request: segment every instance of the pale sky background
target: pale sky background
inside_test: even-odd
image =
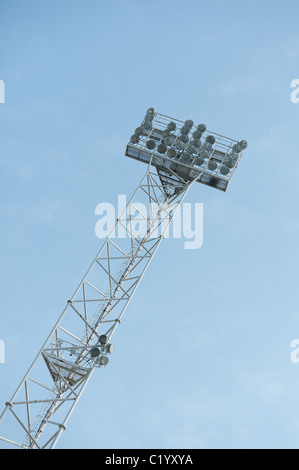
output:
[[[188,195],[186,202],[204,202],[204,241],[201,250],[185,250],[183,240],[164,240],[142,281],[114,337],[115,350],[107,368],[95,372],[56,448],[299,448],[299,364],[292,364],[290,342],[299,336],[298,278],[299,254],[299,159],[299,105],[290,101],[292,79],[299,78],[298,2],[267,0],[161,1],[111,0],[34,1],[0,0],[0,78],[5,82],[5,103],[0,105],[1,222],[0,267],[0,337],[5,343],[5,364],[0,364],[0,408],[9,400],[54,323],[81,280],[102,242],[95,235],[95,207],[102,202],[115,202],[119,193],[131,196],[146,167],[124,156],[126,143],[150,106],[167,115],[206,123],[209,129],[238,140],[245,139],[250,143],[226,193],[197,184]],[[5,434],[5,420],[0,433]]]

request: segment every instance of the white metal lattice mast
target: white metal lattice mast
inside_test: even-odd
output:
[[[206,126],[200,125],[195,129],[191,120],[182,122],[157,113],[150,107],[141,125],[136,129],[126,149],[126,155],[147,164],[147,170],[131,199],[117,219],[112,231],[103,244],[71,299],[68,303],[11,399],[5,405],[0,422],[8,415],[13,418],[14,429],[12,437],[0,437],[1,440],[18,447],[30,449],[35,448],[41,449],[54,448],[76,404],[95,369],[105,367],[113,350],[111,339],[138,285],[190,187],[197,181],[225,191],[244,149],[247,145],[245,141],[238,142],[214,133],[206,133]]]

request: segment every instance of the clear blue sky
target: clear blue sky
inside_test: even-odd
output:
[[[290,363],[290,342],[299,336],[298,284],[299,246],[298,200],[299,196],[299,105],[290,101],[292,79],[299,78],[298,1],[219,1],[136,0],[34,1],[0,0],[0,77],[5,83],[5,103],[0,105],[1,220],[0,245],[0,337],[6,344],[6,363],[0,365],[0,403],[9,399],[86,270],[102,242],[95,237],[95,208],[101,201],[116,202],[118,193],[130,196],[146,168],[124,157],[125,145],[149,106],[166,115],[207,123],[208,128],[238,140],[245,139],[250,143],[226,194],[197,184],[188,195],[187,202],[204,202],[204,243],[199,251],[184,250],[182,240],[165,239],[139,287],[114,338],[115,351],[108,367],[94,374],[57,448],[298,448],[299,416],[299,364]]]

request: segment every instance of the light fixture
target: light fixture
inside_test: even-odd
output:
[[[101,335],[99,338],[100,343],[103,345],[107,343],[108,339],[106,335]]]
[[[199,140],[201,138],[202,134],[200,131],[196,130],[197,131],[194,131],[192,135],[194,140]]]
[[[145,117],[142,124],[142,128],[147,131],[151,130],[152,128],[152,123],[154,116],[154,108],[149,108],[146,113]]]
[[[157,148],[159,153],[164,154],[166,153],[167,149],[166,145],[162,143],[160,144],[159,144]]]
[[[109,358],[106,356],[103,355],[99,357],[98,361],[101,366],[106,366],[109,362]]]
[[[212,146],[215,142],[215,137],[211,135],[208,135],[206,138],[204,143],[201,148],[200,155],[204,157],[207,157],[209,154],[212,148]]]
[[[192,143],[191,141],[187,147],[188,152],[190,152],[190,154],[194,154],[197,153],[198,150]]]
[[[198,157],[195,158],[194,163],[194,164],[198,166],[202,166],[204,162],[205,161],[203,157],[198,156]]]
[[[192,120],[188,119],[190,120],[186,120],[184,124],[184,127],[188,129],[190,130],[188,131],[190,131],[193,125],[194,124]]]
[[[175,131],[176,127],[176,125],[173,121],[171,122],[167,125],[167,129],[172,132],[173,131]]]
[[[91,347],[90,354],[92,358],[94,358],[99,356],[100,352],[99,348],[95,347],[93,347],[92,349]]]
[[[189,141],[189,139],[187,135],[186,134],[182,134],[179,136],[179,140],[184,143],[187,144]]]
[[[226,158],[228,159],[225,159],[224,163],[226,167],[227,166],[230,170],[231,169],[235,166],[235,162],[236,163],[234,159],[230,158]]]
[[[240,150],[242,150],[240,145],[239,144],[235,144],[232,148],[232,151],[238,154],[242,151]]]
[[[136,128],[135,131],[135,135],[139,135],[138,136],[142,135],[143,131],[143,128],[140,126]]]
[[[220,173],[223,175],[227,175],[229,172],[230,171],[229,167],[225,166],[227,165],[222,165],[220,169]]]
[[[170,136],[167,136],[164,140],[165,145],[170,146],[174,143],[175,137],[172,135],[168,135]]]
[[[191,141],[191,145],[195,147],[197,149],[199,149],[201,145],[201,141],[199,139],[195,139]]]
[[[189,133],[190,129],[188,127],[184,126],[180,129],[180,133],[183,135],[187,135]]]
[[[135,135],[132,135],[130,139],[131,143],[136,144],[139,142],[139,136],[137,134],[133,134]]]
[[[202,124],[198,124],[200,125],[196,125],[198,126],[196,127],[198,131],[202,134],[206,131],[206,125]]]
[[[183,152],[180,159],[181,162],[186,164],[190,164],[191,162],[191,155],[187,152]]]
[[[208,166],[209,170],[214,171],[215,171],[217,167],[217,163],[214,161],[209,161]]]
[[[147,131],[151,130],[152,128],[152,126],[151,121],[149,121],[145,120],[142,125],[143,125],[143,129]]]
[[[111,354],[114,350],[115,349],[113,344],[109,343],[110,344],[107,344],[106,348],[106,352],[109,354]]]
[[[178,150],[184,150],[186,146],[186,144],[179,139],[178,139],[175,145],[176,146]]]
[[[170,158],[174,158],[176,155],[176,150],[172,147],[173,148],[169,148],[167,152],[167,156]]]
[[[216,133],[208,131],[204,123],[196,124],[190,119],[180,121],[155,112],[153,108],[149,108],[141,126],[143,130],[142,135],[148,138],[143,139],[139,128],[135,129],[135,133],[127,147],[126,155],[143,162],[148,163],[149,153],[156,153],[156,158],[159,154],[159,159],[154,158],[151,164],[163,170],[163,176],[169,170],[189,180],[198,175],[198,181],[221,190],[225,191],[234,172],[233,171],[247,146],[247,140],[233,140]],[[172,161],[168,164],[162,159],[164,155]],[[144,126],[148,126],[152,131],[145,130]],[[140,138],[138,143],[136,135]],[[136,154],[136,148],[140,150]],[[195,171],[191,172],[193,167]]]
[[[239,145],[243,151],[244,150],[247,148],[248,144],[246,140],[243,140],[239,142]]]
[[[212,135],[208,135],[206,138],[206,142],[211,144],[212,145],[214,144],[216,140],[214,136]]]
[[[146,142],[146,146],[149,150],[153,150],[156,146],[156,144],[154,140],[151,139]]]

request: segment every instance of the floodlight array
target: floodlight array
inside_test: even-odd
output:
[[[237,141],[207,130],[206,124],[194,125],[193,120],[180,121],[155,112],[153,108],[149,108],[143,120],[130,139],[126,152],[127,156],[148,163],[151,155],[157,156],[164,170],[169,167],[170,172],[174,172],[179,176],[187,179],[193,179],[196,175],[200,175],[198,181],[215,187],[222,190],[226,190],[228,184],[239,162],[243,152],[248,147],[245,140]]]

